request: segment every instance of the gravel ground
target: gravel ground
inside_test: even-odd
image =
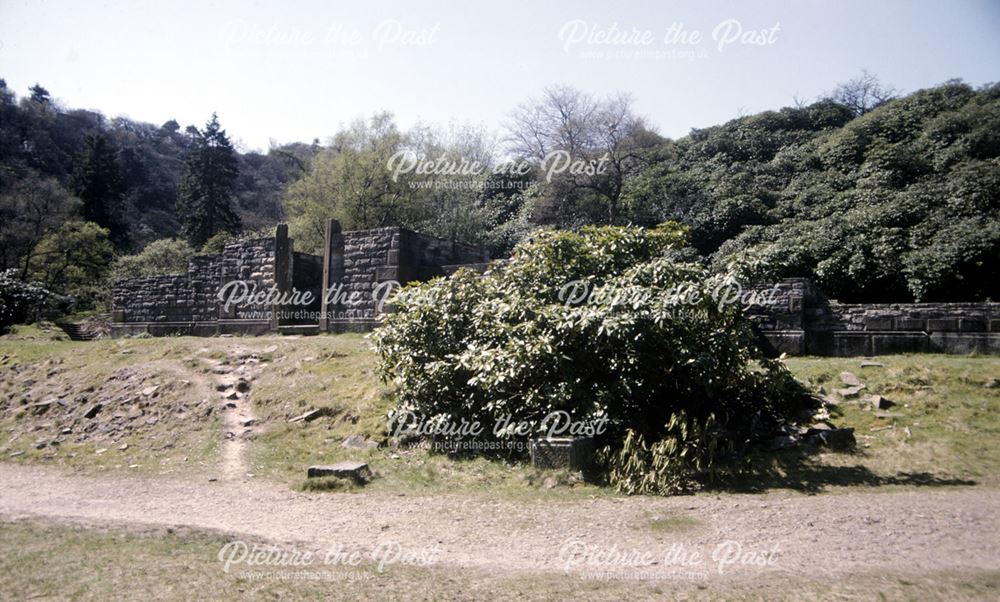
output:
[[[204,529],[320,551],[337,548],[369,556],[378,545],[391,542],[416,553],[432,550],[434,564],[497,573],[567,571],[576,574],[626,570],[639,571],[649,579],[740,580],[773,576],[823,578],[875,572],[906,574],[1000,570],[1000,491],[973,487],[926,488],[889,492],[856,492],[810,496],[788,493],[544,502],[501,501],[469,496],[403,496],[363,493],[302,493],[259,479],[160,478],[143,476],[80,476],[50,467],[0,464],[0,520],[31,518],[54,522],[140,528],[172,526]]]

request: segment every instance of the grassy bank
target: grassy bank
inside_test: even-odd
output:
[[[55,463],[81,470],[145,471],[163,474],[210,473],[216,463],[224,433],[218,394],[213,390],[212,366],[237,351],[261,363],[249,393],[260,427],[249,449],[249,472],[300,488],[306,466],[348,459],[368,460],[378,477],[367,490],[390,493],[480,492],[518,496],[571,497],[613,494],[604,488],[572,481],[567,474],[543,473],[521,463],[456,458],[412,448],[395,449],[385,445],[385,415],[392,405],[391,394],[375,375],[375,358],[365,337],[357,335],[307,337],[205,338],[179,337],[72,342],[53,329],[22,327],[0,339],[0,454],[4,461]],[[726,488],[757,490],[788,488],[814,491],[849,486],[886,487],[1000,483],[1000,389],[983,386],[1000,375],[1000,358],[929,355],[875,357],[884,367],[862,367],[860,358],[789,358],[786,363],[799,380],[835,399],[841,372],[852,372],[867,385],[860,395],[880,394],[894,404],[883,411],[868,410],[856,399],[841,400],[830,416],[834,425],[855,427],[859,445],[855,453],[782,453],[766,459],[751,476]],[[345,448],[342,442],[352,437],[382,445],[371,449]],[[318,408],[326,414],[312,421],[291,419]],[[93,418],[83,417],[96,403],[103,406]]]

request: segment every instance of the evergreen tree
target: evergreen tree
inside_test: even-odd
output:
[[[109,141],[101,134],[87,136],[83,150],[78,157],[73,176],[72,187],[74,194],[83,201],[81,212],[84,219],[109,230],[111,240],[119,250],[126,248],[130,242],[124,214],[124,189],[117,160],[117,151]]]
[[[177,208],[181,222],[181,232],[193,246],[200,247],[209,239],[219,232],[236,232],[240,226],[240,220],[232,208],[232,202],[239,173],[238,158],[230,141],[214,113],[203,132],[193,128],[188,128],[195,140],[186,160],[186,170],[179,188]]]

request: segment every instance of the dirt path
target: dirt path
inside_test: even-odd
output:
[[[367,554],[380,542],[397,542],[404,549],[437,547],[437,563],[496,572],[614,569],[607,562],[616,553],[650,553],[654,561],[636,563],[646,571],[693,575],[692,579],[753,579],[765,570],[819,578],[874,572],[913,574],[936,571],[1000,570],[1000,492],[978,488],[935,488],[889,493],[858,493],[805,496],[796,494],[700,496],[696,497],[608,499],[567,502],[519,502],[455,496],[416,497],[375,494],[309,494],[292,491],[282,485],[256,480],[214,482],[146,477],[78,476],[47,467],[0,464],[0,518],[7,520],[30,517],[78,523],[147,526],[183,526],[211,529],[284,543],[300,543],[321,551],[337,546]],[[763,567],[734,561],[720,573],[712,554],[722,545],[756,555],[774,551],[774,561]],[[690,528],[655,530],[649,527],[651,519],[682,516],[696,521]],[[696,550],[705,556],[698,566],[681,563]],[[595,566],[588,561],[602,553],[605,560]]]
[[[213,377],[212,387],[221,396],[224,409],[223,422],[225,434],[221,455],[220,475],[223,480],[230,481],[245,478],[247,474],[247,462],[246,455],[249,443],[256,431],[256,418],[249,395],[252,383],[262,369],[259,360],[255,353],[245,348],[236,347],[229,350],[224,360],[213,360],[203,356],[202,360],[209,364]]]

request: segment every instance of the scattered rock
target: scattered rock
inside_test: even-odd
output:
[[[127,443],[122,443],[118,448],[120,451],[124,451],[128,449],[128,447],[129,447]]]
[[[225,396],[226,399],[235,400],[239,400],[242,396],[242,394],[237,391],[234,390]]]
[[[42,414],[48,411],[48,409],[58,400],[52,398],[45,400],[41,401],[30,404],[27,406],[36,414]]]
[[[47,443],[44,441],[38,441],[35,445],[35,449],[42,449],[46,447]]]
[[[11,458],[20,456],[24,454],[24,452],[22,451],[15,451],[10,453],[8,457],[12,457]]]
[[[841,372],[840,377],[842,382],[849,387],[858,387],[863,386],[863,383],[859,380],[857,376],[850,372]]]
[[[107,448],[100,448],[96,450],[95,449],[95,454],[98,455],[100,455],[106,452],[107,450]]]
[[[241,420],[240,422],[241,426],[245,427],[249,427],[254,425],[255,423],[256,425],[256,420],[251,418],[249,419]]]
[[[552,489],[556,487],[558,483],[556,479],[550,476],[551,477],[546,477],[543,481],[543,487],[546,489]]]
[[[870,395],[867,395],[862,398],[863,402],[871,405],[872,409],[876,410],[885,409],[893,405],[893,402],[882,396],[877,394]]]
[[[862,368],[871,367],[876,367],[881,368],[885,367],[883,363],[872,361],[862,361],[860,365]]]
[[[342,443],[342,447],[350,449],[373,449],[378,447],[378,443],[371,440],[366,440],[362,435],[352,435],[344,440]]]
[[[300,422],[298,421],[310,422],[320,417],[332,415],[335,413],[334,409],[329,407],[322,407],[305,413],[299,416],[289,419],[289,422]]]
[[[852,386],[847,388],[839,389],[835,391],[840,397],[844,399],[848,399],[856,397],[859,395],[860,391],[866,388],[865,384],[860,384],[862,385]]]
[[[159,390],[159,386],[151,386],[145,388],[141,390],[142,395],[148,397],[154,397]]]
[[[815,438],[817,442],[830,448],[839,451],[848,450],[852,448],[856,445],[856,441],[853,428],[834,428],[836,429],[822,430],[817,432]]]
[[[991,388],[989,389],[1000,387],[1000,381],[996,378],[989,378],[983,385],[984,388]]]
[[[97,403],[90,407],[83,415],[84,418],[89,419],[93,419],[100,412],[104,405]]]
[[[774,438],[768,442],[768,449],[773,450],[778,450],[792,447],[798,444],[799,438],[792,435],[783,435]]]
[[[325,477],[330,476],[351,479],[358,483],[366,482],[372,475],[371,471],[367,463],[358,461],[345,461],[330,465],[319,465],[309,467],[307,471],[307,478]]]

